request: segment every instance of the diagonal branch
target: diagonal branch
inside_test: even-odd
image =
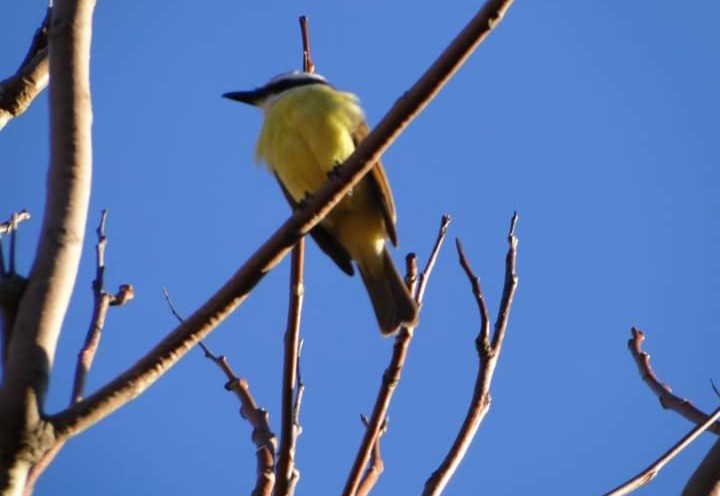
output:
[[[0,82],[0,131],[12,118],[17,117],[26,111],[36,96],[44,90],[48,83],[48,25],[50,14],[49,8],[42,25],[35,34],[25,58],[14,75]]]
[[[271,496],[275,482],[275,473],[274,475],[276,438],[270,427],[268,411],[258,406],[250,390],[247,380],[239,378],[232,369],[226,356],[214,354],[201,340],[198,344],[207,358],[220,368],[228,380],[225,385],[226,390],[235,392],[241,404],[240,415],[250,423],[253,428],[251,438],[256,445],[257,471],[256,485],[250,496]],[[184,318],[180,315],[171,298],[167,288],[163,288],[163,294],[172,313],[178,321],[183,322]]]
[[[387,433],[389,421],[387,416],[385,421],[381,427],[374,445],[368,467],[360,482],[357,492],[357,496],[367,496],[374,487],[383,471],[384,471],[384,462],[382,458],[380,442],[381,438]],[[363,415],[361,419],[363,423],[367,428],[369,424],[367,417]]]
[[[491,405],[490,388],[506,331],[511,308],[518,281],[516,270],[517,248],[518,241],[515,232],[518,216],[516,211],[512,218],[508,238],[509,249],[506,257],[505,280],[502,298],[492,339],[489,335],[489,312],[478,278],[474,273],[466,257],[459,240],[457,240],[457,249],[461,265],[470,281],[475,299],[479,309],[481,318],[480,331],[476,340],[476,346],[480,363],[472,397],[466,416],[453,444],[442,463],[427,481],[423,492],[424,496],[437,495],[441,494],[465,455]]]
[[[604,496],[623,496],[628,494],[645,485],[655,478],[661,469],[720,418],[720,408],[718,408],[707,418],[705,422],[698,425],[664,454],[638,475],[609,492]],[[700,494],[710,494],[707,491]]]
[[[131,367],[95,393],[77,404],[49,418],[59,437],[68,437],[81,432],[141,394],[243,302],[253,288],[288,252],[295,243],[312,229],[369,171],[392,142],[409,124],[439,91],[470,54],[500,21],[513,0],[490,0],[419,80],[395,104],[376,127],[360,144],[335,175],[317,190],[305,207],[296,211],[209,300]]]
[[[361,479],[370,459],[373,448],[377,443],[382,427],[386,420],[388,410],[395,390],[400,380],[412,338],[414,329],[410,327],[402,327],[395,340],[390,364],[384,372],[372,414],[354,462],[349,474],[342,495],[347,496],[356,496]],[[419,308],[422,304],[422,297],[446,235],[451,219],[448,215],[442,217],[440,228],[433,248],[415,290],[415,298]],[[413,255],[408,262],[409,268],[417,270]],[[408,281],[415,281],[415,274],[411,270],[408,275]]]
[[[637,366],[642,379],[659,399],[661,406],[665,409],[670,409],[681,415],[695,424],[701,424],[707,420],[708,415],[699,409],[687,399],[678,396],[672,393],[672,389],[667,385],[661,382],[656,375],[650,364],[650,355],[642,349],[642,344],[645,338],[645,334],[639,329],[634,326],[631,330],[632,337],[628,342],[628,348]],[[720,423],[715,422],[707,430],[716,434],[720,434]]]
[[[275,480],[274,473],[276,438],[270,427],[268,412],[259,406],[250,391],[247,380],[237,377],[231,367],[225,355],[217,356],[210,352],[207,346],[203,345],[205,356],[216,364],[223,372],[228,380],[225,386],[226,390],[235,392],[241,404],[241,416],[247,420],[253,427],[251,438],[257,447],[256,453],[257,463],[257,478],[255,487],[250,496],[271,496]]]

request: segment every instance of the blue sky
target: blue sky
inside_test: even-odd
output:
[[[632,324],[645,329],[656,372],[678,392],[709,412],[718,404],[708,379],[717,379],[720,313],[719,252],[720,79],[717,1],[700,0],[682,8],[672,1],[558,2],[516,2],[499,28],[383,158],[398,205],[399,262],[408,250],[427,256],[443,212],[454,216],[451,235],[461,237],[494,311],[501,292],[507,227],[513,210],[520,212],[520,285],[494,387],[492,409],[446,494],[591,494],[601,494],[640,470],[692,428],[686,420],[662,409],[639,377],[625,346]],[[227,91],[252,88],[301,63],[297,16],[308,14],[316,68],[337,86],[358,93],[372,125],[435,58],[480,5],[472,1],[394,5],[374,0],[360,3],[213,2],[200,8],[185,2],[99,2],[96,9],[92,64],[95,172],[86,252],[55,364],[48,407],[52,413],[67,404],[74,362],[90,315],[94,230],[102,208],[110,209],[107,286],[133,283],[138,297],[128,306],[111,311],[89,386],[95,389],[126,368],[176,325],[160,292],[167,285],[179,309],[188,314],[208,297],[289,214],[272,177],[252,162],[260,112],[220,98]],[[223,390],[223,376],[195,350],[142,397],[69,443],[36,487],[38,495],[248,493],[254,481],[254,448],[234,397]],[[393,342],[380,337],[360,280],[347,278],[311,244],[308,255],[303,327],[305,396],[298,461],[301,477],[298,494],[336,494],[341,488],[363,430],[357,416],[370,410]],[[465,412],[477,366],[473,345],[478,317],[468,286],[449,243],[435,268],[406,370],[390,412],[391,426],[383,445],[386,469],[374,494],[416,494],[444,455]],[[229,357],[279,429],[279,388],[289,262],[285,262],[264,280],[240,309],[209,337],[208,345]],[[47,99],[45,95],[0,134],[0,156],[6,187],[0,200],[0,218],[25,207],[35,215],[22,229],[20,264],[26,270],[31,262],[42,211],[47,158]],[[10,0],[2,7],[0,70],[8,76],[21,60],[45,9],[41,2]],[[706,434],[638,495],[677,494],[714,439]]]

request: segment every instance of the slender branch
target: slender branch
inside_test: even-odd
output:
[[[98,241],[96,245],[96,276],[92,284],[94,300],[93,313],[83,348],[79,352],[76,366],[74,382],[71,397],[71,404],[79,402],[83,396],[87,375],[93,363],[100,341],[108,309],[111,306],[120,306],[131,300],[133,296],[132,286],[127,284],[121,285],[117,295],[113,295],[104,291],[105,259],[105,252],[107,244],[107,238],[105,232],[107,217],[107,210],[103,210],[99,224],[96,230]]]
[[[281,431],[276,478],[277,482],[273,493],[277,496],[292,496],[299,479],[299,472],[295,466],[295,456],[297,441],[301,431],[299,420],[302,390],[298,384],[300,344],[300,323],[304,291],[303,278],[305,238],[301,238],[293,248],[290,275],[290,290],[286,331],[284,337],[284,354],[283,377],[281,396]],[[303,52],[303,72],[314,72],[310,49],[307,17],[303,15],[299,19]]]
[[[228,380],[225,386],[226,390],[235,392],[241,403],[241,416],[247,420],[253,427],[251,437],[257,448],[256,452],[257,464],[257,476],[255,488],[250,495],[254,496],[271,496],[275,482],[275,456],[276,438],[270,427],[268,412],[258,406],[250,391],[247,380],[239,378],[232,369],[225,355],[216,355],[202,341],[198,343],[207,358],[220,368]],[[183,322],[184,318],[180,314],[173,302],[167,289],[163,287],[163,294],[172,313],[178,321]]]
[[[518,281],[516,270],[517,248],[518,241],[515,232],[518,216],[516,211],[512,218],[508,236],[509,249],[506,257],[505,280],[502,298],[491,341],[489,334],[489,315],[486,302],[480,286],[479,280],[472,270],[460,243],[457,239],[457,249],[461,265],[471,285],[481,318],[480,329],[476,342],[476,347],[479,359],[479,367],[472,398],[462,425],[448,453],[438,468],[427,481],[423,492],[424,496],[437,495],[441,494],[465,455],[476,434],[478,429],[491,405],[490,388],[506,331],[511,308]]]
[[[14,75],[0,82],[0,131],[12,118],[17,117],[26,111],[32,102],[46,87],[49,79],[48,46],[48,25],[50,14],[49,8],[40,27],[35,33],[25,58]]]
[[[631,330],[632,337],[628,342],[628,347],[632,356],[635,361],[642,379],[659,399],[661,406],[665,409],[670,409],[681,415],[695,424],[700,424],[704,422],[708,419],[708,415],[691,403],[688,399],[682,398],[672,393],[672,389],[667,385],[661,382],[656,375],[650,364],[650,355],[642,350],[642,344],[645,338],[645,334],[639,329],[634,326]],[[716,434],[720,434],[720,423],[714,423],[707,430]]]
[[[300,239],[294,248],[292,254],[289,306],[287,324],[284,340],[285,344],[281,406],[282,412],[280,446],[277,469],[275,495],[280,496],[291,495],[299,477],[299,473],[295,466],[295,455],[297,440],[300,433],[300,427],[297,422],[299,415],[299,405],[296,401],[298,388],[297,379],[299,359],[300,335],[300,324],[303,298],[304,294],[303,277],[304,253],[304,240]]]
[[[390,364],[384,372],[369,424],[366,430],[343,491],[343,496],[352,496],[356,495],[362,475],[369,462],[373,447],[376,443],[382,426],[385,421],[392,397],[401,377],[414,329],[410,327],[402,327],[395,340]],[[415,298],[419,308],[422,304],[422,297],[446,235],[448,226],[451,221],[450,216],[444,215],[442,218],[440,228],[434,245],[415,291]],[[410,274],[407,279],[411,281],[416,277]],[[415,266],[413,262],[407,261],[410,268]]]
[[[449,215],[444,214],[441,219],[440,231],[437,237],[429,258],[424,269],[420,274],[417,288],[416,299],[419,305],[423,300],[428,278],[436,262],[440,249],[445,238],[452,219]]]
[[[136,363],[105,386],[79,403],[49,418],[59,436],[68,437],[83,431],[136,397],[151,385],[243,302],[253,288],[287,253],[300,237],[308,233],[369,171],[392,142],[431,100],[477,46],[500,21],[513,0],[490,0],[419,80],[391,109],[372,132],[364,139],[335,175],[317,190],[305,207],[296,211],[209,300]]]
[[[308,18],[304,15],[299,18],[301,30],[302,41],[303,51],[303,71],[309,73],[315,73],[315,67],[311,55],[310,45],[308,31]]]
[[[17,273],[16,259],[17,247],[17,239],[19,224],[29,219],[30,215],[25,209],[12,214],[9,220],[0,224],[0,334],[2,338],[2,368],[6,364],[13,327],[21,299],[27,286],[27,278]],[[5,259],[2,242],[2,234],[9,234],[10,242],[7,268],[5,264]]]
[[[661,469],[690,444],[715,422],[720,418],[720,408],[717,408],[704,423],[699,424],[670,449],[638,475],[609,492],[604,496],[623,496],[628,494],[645,485],[655,478]]]
[[[367,496],[374,487],[383,471],[384,471],[384,462],[381,453],[380,439],[387,433],[389,422],[387,416],[379,432],[375,443],[373,447],[370,460],[369,465],[359,485],[357,492],[357,496]],[[367,417],[363,415],[360,419],[367,428],[369,424]]]
[[[681,496],[715,496],[720,494],[720,478],[718,468],[720,465],[720,439],[717,439],[706,455],[691,476],[683,489]]]
[[[81,400],[84,391],[86,378],[92,366],[99,344],[109,306],[121,306],[133,298],[132,286],[127,284],[121,286],[116,296],[104,291],[105,251],[107,244],[105,229],[107,218],[107,210],[103,210],[96,232],[98,239],[96,246],[96,276],[92,286],[94,301],[92,317],[83,347],[78,355],[70,403],[73,404]],[[25,488],[25,494],[29,496],[33,491],[35,483],[61,450],[65,443],[64,441],[59,441],[51,449],[44,453],[43,457],[31,468]]]
[[[30,213],[27,210],[23,209],[17,212],[14,212],[8,220],[0,224],[0,235],[5,234],[11,233],[17,230],[17,228],[20,223],[30,219],[31,217]]]
[[[276,438],[270,427],[268,413],[265,409],[258,407],[257,403],[251,393],[247,380],[238,378],[233,371],[225,356],[216,356],[206,350],[206,356],[220,367],[228,379],[224,389],[235,392],[241,403],[241,408],[240,412],[243,418],[247,419],[253,427],[251,438],[257,447],[256,453],[257,461],[257,475],[256,486],[250,495],[254,496],[268,496],[272,494],[275,478],[274,470],[275,466],[275,458]]]

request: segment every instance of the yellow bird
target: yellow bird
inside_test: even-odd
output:
[[[294,72],[278,76],[256,90],[225,93],[223,97],[260,107],[264,113],[264,120],[256,147],[257,162],[264,162],[275,176],[293,209],[297,208],[324,183],[335,168],[350,156],[358,144],[369,132],[356,95],[335,89],[324,77],[314,73]],[[417,307],[396,268],[386,247],[386,239],[397,245],[395,208],[389,184],[382,165],[379,161],[368,174],[335,207],[310,233],[322,250],[347,274],[354,275],[352,260],[356,263],[367,290],[382,333],[386,335],[394,333],[400,325],[413,325],[417,318]]]

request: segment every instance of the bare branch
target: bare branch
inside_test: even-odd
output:
[[[342,495],[347,496],[352,496],[356,495],[362,475],[369,462],[372,450],[376,443],[382,426],[385,421],[392,397],[401,377],[414,329],[410,327],[402,327],[395,340],[391,360],[389,365],[383,374],[381,386],[379,390],[370,420],[347,480]],[[415,298],[419,308],[422,304],[422,297],[439,252],[447,233],[447,228],[452,219],[445,214],[442,218],[440,228],[433,249],[429,257],[415,292]],[[411,260],[415,257],[408,257],[408,266],[411,270],[416,264]],[[415,276],[409,275],[407,279],[412,281]]]
[[[61,328],[75,282],[82,249],[89,199],[92,162],[91,145],[91,124],[92,116],[89,74],[90,46],[94,0],[55,0],[48,34],[50,85],[50,164],[48,173],[45,211],[37,250],[27,287],[21,300],[9,343],[3,387],[0,391],[0,447],[0,489],[17,495],[24,489],[30,466],[57,441],[52,428],[43,417],[45,394]]]
[[[42,25],[35,34],[25,58],[14,75],[0,82],[0,131],[12,118],[17,117],[26,111],[36,96],[44,90],[48,83],[48,44],[47,33],[50,14],[49,8]]]
[[[8,221],[0,223],[0,235],[10,233],[16,231],[18,226],[20,223],[30,219],[31,217],[30,213],[27,210],[23,209],[13,213]]]
[[[383,471],[384,471],[384,462],[381,453],[380,439],[387,433],[389,422],[387,416],[382,425],[373,448],[370,460],[369,465],[359,485],[356,496],[367,496],[374,487]],[[361,420],[367,429],[369,425],[369,421],[366,416],[362,415]]]
[[[319,188],[305,206],[294,213],[207,302],[130,368],[99,390],[79,403],[49,418],[59,436],[65,437],[74,435],[86,429],[136,397],[151,385],[245,300],[251,290],[287,253],[300,237],[308,233],[369,171],[392,142],[431,100],[477,46],[500,21],[513,0],[490,0],[413,87],[403,95],[375,128],[360,144],[335,175]]]
[[[717,496],[720,492],[720,476],[718,470],[720,463],[720,438],[713,445],[702,461],[693,473],[682,491],[681,496]]]
[[[98,241],[96,245],[96,276],[92,284],[94,300],[93,312],[90,324],[83,347],[78,355],[73,388],[71,398],[71,404],[79,402],[83,396],[87,375],[93,363],[99,344],[109,306],[121,306],[133,298],[132,286],[128,284],[121,285],[117,295],[108,294],[104,289],[105,259],[105,251],[107,244],[105,229],[107,218],[107,210],[103,210],[99,224],[96,230]]]
[[[279,496],[292,495],[299,478],[299,472],[295,466],[295,455],[297,440],[301,430],[298,422],[300,404],[297,400],[298,390],[298,374],[300,339],[300,324],[303,298],[304,294],[303,277],[304,253],[304,239],[300,239],[296,245],[292,253],[289,308],[288,313],[287,326],[284,338],[285,345],[284,356],[282,394],[282,414],[280,444],[277,469],[275,495]]]
[[[642,344],[645,338],[645,334],[639,329],[634,326],[631,330],[632,337],[628,342],[628,347],[632,356],[635,361],[642,379],[659,399],[660,403],[663,408],[672,410],[694,423],[699,424],[703,423],[708,420],[708,415],[699,409],[687,399],[678,396],[672,393],[672,389],[658,379],[650,363],[650,355],[642,350]],[[720,434],[720,423],[714,423],[707,430],[716,434]]]
[[[484,350],[481,352],[485,355],[490,354],[490,321],[488,307],[481,288],[479,278],[474,273],[464,252],[460,239],[456,237],[456,248],[459,258],[459,262],[465,273],[471,285],[472,292],[476,302],[480,316],[480,331],[476,340],[476,346],[478,350]]]
[[[450,449],[442,463],[427,481],[423,492],[424,496],[437,495],[441,494],[465,455],[476,434],[478,429],[491,405],[490,388],[506,331],[511,308],[518,282],[518,278],[516,270],[517,246],[518,241],[515,232],[518,216],[516,211],[512,218],[508,236],[509,247],[506,260],[504,289],[492,338],[490,338],[487,306],[477,277],[472,270],[459,241],[456,241],[460,263],[469,280],[480,312],[481,320],[480,331],[475,341],[479,359],[479,367],[472,398],[462,425]]]
[[[417,290],[416,299],[418,303],[423,302],[425,290],[427,283],[427,279],[432,271],[436,262],[441,246],[446,236],[448,228],[453,219],[448,215],[444,214],[441,219],[440,231],[438,235],[434,246],[431,252],[431,255],[427,261],[424,269],[420,274]]]
[[[105,231],[107,216],[107,210],[103,210],[99,224],[96,230],[98,241],[96,245],[96,277],[92,284],[94,300],[92,317],[83,347],[79,353],[76,365],[75,375],[70,404],[76,403],[82,399],[86,378],[91,368],[98,348],[108,309],[114,297],[104,291],[105,253],[107,242]],[[48,451],[42,457],[31,469],[25,489],[26,496],[32,494],[35,483],[39,477],[50,464],[65,444],[64,441],[59,441]]]
[[[302,42],[303,50],[303,71],[309,73],[315,73],[315,66],[312,60],[310,46],[308,31],[308,18],[304,15],[299,17],[299,21],[301,29]]]
[[[241,416],[249,421],[253,428],[251,437],[257,448],[256,452],[257,462],[257,475],[256,486],[250,495],[254,496],[268,496],[272,494],[275,478],[274,470],[275,466],[275,458],[276,438],[269,425],[269,416],[266,410],[258,406],[249,389],[248,381],[237,377],[230,366],[226,356],[216,356],[206,350],[206,357],[213,361],[225,374],[228,379],[225,388],[229,391],[235,392],[241,403]]]
[[[302,398],[303,386],[299,384],[300,324],[304,291],[303,277],[305,238],[301,238],[293,248],[291,264],[289,306],[286,330],[284,337],[284,352],[283,381],[281,395],[281,432],[274,495],[279,496],[292,496],[299,479],[299,472],[295,466],[295,455],[298,436],[301,432],[299,414]],[[303,71],[311,73],[315,71],[311,56],[307,17],[303,15],[299,19],[303,52]]]
[[[605,494],[605,496],[624,496],[649,483],[659,472],[665,465],[681,452],[715,422],[720,416],[720,408],[717,408],[705,422],[697,426],[664,454],[639,474],[611,491]]]
[[[207,358],[220,368],[228,380],[225,386],[226,390],[235,392],[241,403],[241,416],[249,421],[253,428],[251,437],[257,448],[256,452],[257,462],[257,473],[256,486],[250,495],[254,496],[271,496],[275,482],[275,456],[276,438],[269,425],[269,416],[267,411],[257,406],[256,402],[250,391],[247,380],[238,378],[232,369],[225,355],[215,355],[202,341],[198,343]],[[163,286],[163,294],[172,313],[180,322],[184,321],[174,304],[167,289]]]
[[[20,301],[27,286],[27,278],[17,273],[16,261],[17,247],[17,239],[19,224],[29,219],[30,215],[25,209],[13,213],[8,221],[0,224],[0,334],[2,338],[2,364],[3,370],[6,364],[12,332]],[[10,242],[7,268],[5,264],[5,258],[3,250],[2,239],[3,234],[10,234]]]

